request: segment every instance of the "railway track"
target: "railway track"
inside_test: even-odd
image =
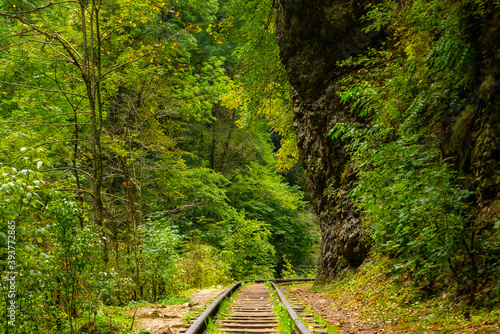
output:
[[[231,314],[217,323],[218,328],[221,332],[230,333],[277,333],[277,328],[278,322],[276,316],[273,311],[273,304],[270,298],[270,293],[262,283],[245,286],[238,295],[231,309]]]
[[[187,330],[184,334],[199,334],[203,333],[209,321],[214,321],[217,327],[216,331],[219,333],[230,334],[255,334],[259,333],[266,334],[271,334],[278,333],[278,318],[274,311],[273,303],[270,292],[265,286],[264,281],[255,281],[240,289],[241,283],[237,283],[229,288],[223,293],[199,316]],[[310,314],[306,310],[293,296],[284,294],[276,283],[271,280],[271,283],[279,299],[286,309],[295,326],[295,333],[302,334],[307,334],[316,333],[320,334],[327,333],[326,327],[316,322],[315,318]],[[238,293],[233,302],[228,314],[220,318],[216,316],[222,301],[232,295],[238,289]]]

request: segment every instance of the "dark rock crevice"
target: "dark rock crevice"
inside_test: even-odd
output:
[[[368,245],[357,210],[347,196],[357,178],[349,162],[348,155],[344,148],[344,143],[334,142],[328,134],[330,130],[338,122],[349,124],[356,122],[362,124],[368,122],[350,112],[349,107],[342,104],[338,93],[340,89],[339,81],[346,73],[337,66],[338,62],[361,52],[377,43],[377,36],[369,36],[363,33],[359,19],[362,15],[362,3],[358,1],[323,1],[279,0],[275,2],[277,13],[277,34],[281,59],[285,66],[292,89],[292,97],[295,104],[294,111],[294,126],[297,137],[301,159],[307,172],[307,180],[313,208],[318,218],[322,233],[322,241],[317,276],[319,281],[334,277],[346,269],[358,266],[364,261],[368,252]]]

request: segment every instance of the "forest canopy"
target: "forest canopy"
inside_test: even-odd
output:
[[[187,291],[241,280],[314,275],[318,264],[318,281],[341,277],[369,260],[386,259],[392,279],[409,281],[423,299],[453,287],[453,301],[490,308],[499,305],[500,243],[498,88],[500,68],[498,60],[499,4],[497,0],[380,1],[180,0],[153,1],[109,0],[5,0],[0,3],[0,228],[1,274],[15,281],[1,280],[1,308],[16,304],[17,328],[22,333],[48,332],[74,333],[103,314],[104,307],[135,305],[141,301],[170,303]]]
[[[271,108],[278,106],[288,113],[286,98],[275,98],[275,91],[287,95],[283,77],[264,85],[268,96],[263,103],[240,72],[262,65],[268,61],[256,53],[256,43],[270,43],[272,20],[261,26],[261,18],[269,13],[269,4],[262,4],[262,10],[245,18],[238,16],[236,4],[213,1],[174,0],[162,2],[148,1],[20,1],[3,1],[0,7],[0,176],[0,239],[6,245],[10,225],[16,240],[15,247],[1,249],[2,273],[16,272],[16,302],[22,312],[17,328],[25,332],[77,330],[81,312],[95,315],[101,305],[126,305],[131,301],[168,299],[189,288],[200,288],[242,279],[279,277],[285,268],[306,272],[313,269],[320,235],[307,205],[302,171],[290,146],[290,134],[269,115]],[[278,66],[276,44],[267,57],[274,57],[271,66]],[[15,270],[9,270],[6,260],[15,259]],[[262,110],[250,116],[248,109]],[[256,33],[245,31],[249,24]]]

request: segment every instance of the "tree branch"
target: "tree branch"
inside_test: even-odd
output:
[[[67,52],[73,57],[69,57],[55,48],[55,46],[51,43],[45,43],[52,49],[57,53],[68,60],[71,63],[79,64],[78,63],[75,56],[70,52]],[[61,45],[68,51],[70,50],[59,40],[58,40]],[[37,35],[38,38],[41,39],[41,37]],[[54,35],[57,37],[60,35]],[[71,45],[71,49],[75,49],[72,47]],[[45,41],[41,41],[42,43]],[[56,40],[58,39],[56,38],[55,38]]]
[[[94,197],[94,195],[91,191],[83,189],[75,188],[63,188],[59,189],[54,189],[57,191],[70,191],[83,193],[87,193],[93,197]]]
[[[6,52],[4,52],[0,51],[0,53],[2,53],[10,56],[22,58],[27,58],[40,60],[49,61],[60,61],[72,63],[74,62],[69,60],[68,59],[58,58],[54,58],[50,59],[48,58],[43,58],[31,56],[22,55],[18,55]]]
[[[64,41],[81,59],[82,57],[79,53],[73,46],[72,44],[68,42],[65,38],[58,34],[54,35],[56,36],[60,39]]]
[[[61,170],[75,170],[83,173],[92,179],[93,179],[93,176],[89,173],[81,169],[76,168],[72,167],[61,167],[59,168],[55,168],[51,169],[41,170],[41,172],[45,172]]]
[[[30,10],[24,11],[8,12],[4,13],[0,13],[0,16],[9,15],[13,16],[15,15],[32,13],[33,12],[47,8],[51,6],[56,5],[67,3],[78,3],[78,1],[72,0],[67,0],[69,1],[54,2],[56,3],[50,2],[47,5],[39,7],[36,7]],[[34,7],[33,4],[32,7]],[[25,2],[27,1],[22,1]]]
[[[182,29],[159,44],[155,45],[153,49],[143,54],[137,58],[131,60],[116,66],[116,67],[112,68],[104,73],[104,75],[103,73],[99,79],[100,80],[101,80],[107,75],[129,64],[136,62],[145,57],[151,54],[161,46],[166,44],[172,39],[186,30],[187,29]]]
[[[59,124],[46,124],[41,123],[37,124],[23,125],[20,127],[28,127],[45,126],[67,126],[84,125],[91,125],[91,123],[77,123]]]
[[[106,196],[113,197],[121,201],[125,202],[127,200],[123,197],[117,196],[113,194],[105,192],[101,192],[102,195]]]
[[[16,123],[30,121],[34,120],[38,120],[46,118],[62,116],[67,115],[72,115],[72,116],[76,113],[74,112],[70,113],[64,113],[48,115],[36,118],[26,119],[11,121],[0,122],[0,124],[11,123]],[[91,114],[88,112],[75,112],[78,114]]]
[[[57,90],[48,89],[44,88],[27,85],[23,84],[0,81],[0,83],[5,84],[22,87],[34,89],[42,91],[50,92],[55,93],[59,93],[77,96],[84,98],[87,98],[87,96],[76,93],[68,92]]]
[[[170,210],[160,211],[154,212],[144,215],[144,219],[145,218],[152,215],[159,214],[168,214],[176,212],[186,208],[193,207],[199,207],[200,205],[200,203],[192,203],[194,204],[189,204],[181,206],[178,207]]]
[[[89,143],[91,143],[89,140],[85,139],[69,139],[67,140],[61,140],[57,141],[45,142],[41,144],[34,146],[31,147],[31,149],[34,149],[42,146],[51,144],[67,142],[82,141]]]
[[[70,43],[68,47],[68,42],[62,39],[57,35],[53,35],[42,30],[37,27],[31,23],[25,20],[19,15],[13,15],[2,13],[0,13],[0,16],[4,16],[18,21],[50,39],[58,41],[61,45],[68,53],[69,57],[63,54],[56,49],[52,45],[51,48],[58,53],[64,57],[72,60],[77,67],[82,70],[77,58],[72,51],[73,47]]]

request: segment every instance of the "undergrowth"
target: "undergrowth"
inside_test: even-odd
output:
[[[484,0],[411,1],[403,3],[387,0],[374,5],[368,5],[368,12],[364,19],[372,23],[366,30],[385,30],[389,36],[380,50],[371,49],[360,55],[338,63],[338,67],[349,68],[352,74],[340,80],[343,87],[340,98],[357,118],[370,118],[370,127],[340,123],[334,125],[329,135],[336,141],[344,141],[359,179],[349,196],[361,211],[367,234],[371,237],[374,254],[392,257],[391,272],[396,275],[411,275],[413,284],[429,295],[441,293],[451,285],[455,287],[454,296],[477,306],[492,306],[498,303],[500,288],[497,283],[500,275],[498,253],[500,249],[498,216],[486,222],[478,222],[478,196],[459,175],[454,158],[445,156],[443,147],[450,144],[450,140],[464,140],[463,119],[470,120],[480,107],[474,99],[475,78],[481,70],[481,56],[475,53],[469,37],[471,30],[480,28],[482,22],[491,10],[498,10],[498,4]]]
[[[457,303],[450,298],[453,294],[453,288],[444,289],[441,295],[429,296],[426,292],[413,285],[411,272],[395,277],[389,273],[395,261],[384,257],[380,257],[374,261],[366,263],[355,272],[351,272],[344,278],[325,285],[318,285],[311,288],[323,292],[323,298],[328,298],[331,303],[328,307],[347,314],[358,313],[362,322],[378,324],[387,331],[392,330],[397,332],[422,333],[498,333],[500,329],[500,310],[493,308],[473,308],[465,302]]]

